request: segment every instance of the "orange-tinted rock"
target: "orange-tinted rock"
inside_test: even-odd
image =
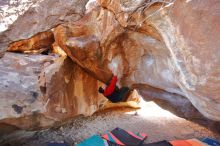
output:
[[[45,97],[46,95],[45,101],[47,101],[47,110],[46,115],[54,119],[61,120],[71,118],[77,115],[83,114],[84,115],[90,115],[97,111],[106,99],[100,94],[99,95],[97,91],[101,83],[91,76],[83,71],[84,70],[74,63],[68,58],[63,61],[61,67],[57,71],[57,64],[52,65],[45,68],[45,74],[41,76],[40,80],[46,78],[46,83],[45,81],[46,88]],[[51,72],[56,72],[56,73],[51,76]]]
[[[66,120],[73,118],[78,115],[91,115],[100,109],[123,106],[139,108],[135,100],[140,98],[135,91],[130,98],[128,103],[110,104],[106,104],[107,99],[98,93],[98,88],[103,84],[84,71],[83,69],[73,62],[70,58],[45,55],[28,55],[12,53],[6,53],[0,61],[0,90],[1,88],[0,97],[0,125],[2,126],[7,125],[16,127],[12,129],[22,129],[35,130],[55,126]],[[5,133],[4,131],[0,131],[0,135]]]
[[[86,73],[77,65],[73,63],[70,59],[63,57],[57,58],[57,57],[42,55],[27,55],[11,53],[6,53],[4,57],[0,61],[0,80],[1,78],[0,86],[1,90],[0,95],[1,106],[0,107],[0,123],[11,125],[24,129],[36,129],[54,126],[63,120],[68,119],[81,114],[90,115],[99,109],[99,108],[106,100],[102,95],[97,92],[100,83],[97,80]]]
[[[108,69],[107,64],[108,60],[104,60],[108,57],[108,52],[107,48],[109,44],[115,37],[122,33],[123,29],[119,26],[117,22],[114,18],[114,15],[110,12],[98,7],[91,12],[87,14],[84,18],[77,22],[58,26],[54,31],[55,39],[58,44],[67,54],[71,59],[83,68],[93,76],[103,82],[107,83],[110,79],[113,73]]]
[[[51,50],[52,48],[51,52],[57,54],[59,54],[61,56],[67,56],[67,54],[61,49],[59,45],[58,46],[56,42],[55,41],[52,45],[52,46]]]
[[[40,53],[42,51],[46,50],[44,49],[49,49],[54,42],[54,37],[52,31],[47,31],[35,35],[29,39],[18,41],[11,44],[10,44],[8,49],[6,50],[11,52],[15,52],[32,53],[30,52],[37,53],[37,52]]]
[[[165,8],[157,13],[154,12],[160,8],[160,3],[156,3],[147,9],[142,14],[138,11],[134,13],[130,10],[128,4],[128,8],[125,12],[119,1],[103,1],[99,0],[99,4],[111,11],[104,10],[99,8],[94,9],[81,20],[75,23],[59,26],[55,31],[55,38],[57,42],[71,58],[73,60],[96,78],[104,82],[108,81],[110,77],[109,72],[115,72],[119,77],[121,85],[131,85],[135,83],[149,84],[149,85],[166,90],[166,91],[180,94],[186,96],[201,113],[207,117],[214,120],[219,120],[219,101],[217,88],[219,87],[217,83],[218,70],[210,70],[212,67],[217,68],[217,59],[219,55],[215,50],[215,44],[213,49],[207,52],[208,44],[198,47],[202,43],[196,42],[195,45],[188,48],[186,44],[190,36],[179,35],[182,27],[189,32],[193,31],[191,27],[184,27],[176,24],[179,19],[175,19],[176,15],[180,18],[185,16],[186,11],[179,11],[185,8],[194,10],[190,13],[186,13],[190,16],[195,16],[192,23],[196,20],[202,25],[208,25],[212,21],[204,21],[204,24],[199,21],[200,19],[196,17],[200,9],[205,5],[201,1],[199,5],[183,2],[175,2],[173,6]],[[204,70],[201,66],[206,64],[202,64],[199,58],[204,57],[204,53],[211,57],[210,62],[214,61],[213,64],[207,63],[208,70]],[[214,17],[215,8],[210,12],[210,17]],[[110,39],[105,39],[105,36],[111,36]],[[127,27],[126,31],[120,26]],[[101,33],[104,38],[99,38]],[[112,11],[117,17],[116,19],[112,13]],[[110,34],[108,30],[114,30]],[[200,50],[199,54],[194,50]],[[212,1],[208,3],[212,6]],[[173,13],[169,14],[167,10]],[[198,31],[204,27],[201,26]],[[193,37],[189,40],[192,42]],[[133,5],[129,5],[132,9]],[[216,25],[216,21],[212,23]],[[193,6],[196,6],[195,11]],[[104,26],[111,26],[110,28]],[[215,108],[208,108],[213,106]],[[218,18],[209,20],[215,20]]]

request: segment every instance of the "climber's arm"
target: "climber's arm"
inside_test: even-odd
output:
[[[106,96],[111,95],[114,91],[116,86],[117,80],[117,76],[113,76],[111,81],[109,85],[105,88],[104,92],[104,96]]]

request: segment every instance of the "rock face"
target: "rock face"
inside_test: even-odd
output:
[[[206,1],[201,1],[197,0],[195,1],[191,1],[187,3],[176,2],[170,17],[174,27],[176,28],[175,31],[176,44],[170,40],[170,45],[177,48],[172,50],[175,55],[176,61],[176,65],[178,69],[179,75],[179,79],[180,79],[178,83],[181,88],[186,94],[186,95],[197,109],[208,118],[220,121],[220,90],[220,54],[219,50],[220,40],[219,42],[220,34],[220,27],[219,29],[220,21],[219,16],[220,12],[219,5],[220,7],[220,2],[216,0]],[[187,11],[178,11],[182,9]]]
[[[107,47],[112,40],[117,36],[123,32],[123,29],[119,25],[115,19],[113,13],[112,13],[102,8],[98,7],[89,13],[83,18],[79,21],[72,23],[61,25],[54,29],[54,33],[55,39],[58,44],[67,54],[70,58],[91,74],[96,78],[104,82],[110,81],[112,74],[108,67],[108,60],[105,59],[109,56],[105,56],[106,52],[108,53]]]
[[[9,43],[19,40],[29,38],[34,35],[40,32],[46,31],[58,25],[66,22],[70,22],[78,20],[84,13],[87,0],[43,0],[22,0],[18,1],[10,0],[0,2],[1,8],[1,18],[0,22],[1,26],[0,35],[0,54],[5,52]]]
[[[219,33],[217,29],[208,30],[212,33],[206,33],[207,37],[200,35],[209,24],[212,24],[214,28],[219,24],[216,13],[220,11],[214,7],[212,9],[209,7],[214,6],[215,1],[206,2],[198,1],[194,2],[180,1],[166,4],[153,2],[145,6],[150,6],[149,9],[140,8],[141,12],[137,9],[139,5],[135,6],[132,2],[127,3],[122,1],[105,1],[99,0],[100,5],[108,10],[98,8],[94,9],[78,22],[59,26],[55,30],[55,40],[67,54],[74,61],[101,81],[108,82],[110,76],[106,71],[111,70],[113,73],[115,67],[119,76],[121,85],[131,85],[135,83],[147,84],[159,88],[164,89],[169,92],[176,93],[186,96],[201,113],[207,117],[214,120],[219,120],[220,103],[218,87],[219,89],[219,72],[218,67],[220,54],[216,53],[218,41],[210,41],[208,35],[216,34],[219,39]],[[201,8],[208,12],[208,15],[205,15],[204,21],[200,21],[200,17]],[[197,31],[197,33],[191,37],[191,32]],[[208,57],[208,62],[202,58],[205,56]],[[189,11],[179,11],[179,10],[189,9]],[[187,22],[186,26],[182,21]],[[209,47],[213,48],[207,51]]]
[[[54,125],[58,121],[70,118],[80,114],[90,115],[97,110],[105,99],[97,93],[98,86],[102,83],[108,83],[113,74],[117,74],[119,79],[118,86],[148,85],[187,97],[198,110],[206,117],[213,120],[220,121],[220,87],[219,80],[220,72],[219,68],[220,60],[220,55],[218,50],[220,34],[219,24],[220,4],[217,0],[203,1],[196,0],[192,1],[181,0],[167,3],[152,1],[149,3],[143,0],[137,1],[97,0],[96,4],[92,4],[86,14],[79,20],[84,9],[85,1],[57,1],[43,0],[35,3],[36,6],[32,6],[11,25],[8,30],[4,31],[0,37],[1,47],[16,40],[16,42],[11,43],[8,50],[24,52],[40,50],[44,48],[51,48],[53,53],[58,53],[62,56],[68,55],[71,59],[63,57],[36,55],[37,56],[8,53],[0,60],[1,74],[0,81],[1,92],[0,100],[3,105],[0,109],[1,123],[9,123],[20,128],[27,129],[32,129]],[[52,7],[47,12],[45,3]],[[26,27],[24,29],[16,29],[20,26]],[[22,124],[28,121],[34,121],[27,124]],[[23,25],[25,21],[29,25]],[[47,29],[54,27],[51,31]],[[64,52],[60,51],[62,48]]]
[[[131,50],[128,46],[137,46],[146,42],[143,46],[146,53],[137,56],[143,58],[135,63],[133,59],[129,64],[137,64],[132,75],[127,79],[133,79],[134,82],[147,84],[161,88],[167,91],[181,94],[187,97],[200,112],[207,117],[214,120],[220,120],[220,108],[219,87],[220,89],[219,79],[220,73],[218,68],[220,63],[218,47],[220,42],[216,39],[220,37],[220,31],[217,27],[220,23],[219,19],[218,19],[220,11],[217,7],[220,5],[220,3],[214,0],[210,1],[175,1],[173,5],[170,5],[170,8],[166,8],[156,13],[154,12],[160,8],[159,3],[152,5],[150,9],[146,9],[142,15],[138,11],[134,13],[129,12],[117,13],[122,10],[122,5],[117,1],[104,1],[100,0],[101,5],[114,12],[118,16],[118,20],[121,25],[131,29],[133,29],[134,24],[139,24],[136,30],[145,34],[137,40],[144,39],[140,42],[136,41],[136,45],[132,45],[126,46],[127,50]],[[131,52],[130,59],[137,55],[138,50],[134,56]],[[147,35],[152,38],[147,40]],[[124,44],[129,44],[126,40]],[[159,38],[155,33],[159,34]]]
[[[101,96],[97,92],[99,82],[86,73],[69,59],[65,57],[58,57],[42,55],[27,55],[11,53],[6,53],[0,61],[1,76],[0,77],[1,81],[0,86],[1,90],[0,97],[1,102],[0,115],[0,123],[6,123],[22,129],[36,129],[51,126],[61,121],[75,116],[81,114],[90,115],[96,111],[106,99]]]

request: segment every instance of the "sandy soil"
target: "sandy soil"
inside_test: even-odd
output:
[[[55,128],[38,132],[26,132],[22,131],[18,132],[10,137],[10,141],[6,140],[7,146],[17,145],[30,146],[45,146],[47,142],[65,142],[73,145],[95,134],[101,135],[108,131],[112,130],[116,127],[123,128],[135,132],[142,132],[147,133],[149,137],[145,142],[147,143],[152,142],[163,140],[186,139],[194,138],[211,137],[215,138],[220,139],[220,134],[211,131],[205,127],[179,117],[168,111],[163,109],[152,101],[148,102],[143,102],[141,109],[135,111],[130,109],[121,109],[107,110],[99,112],[90,117],[86,117],[80,116],[73,120],[69,121],[60,127]]]

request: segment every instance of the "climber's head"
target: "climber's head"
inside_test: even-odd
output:
[[[98,89],[99,93],[104,93],[104,89],[101,87],[99,87],[99,91]]]

